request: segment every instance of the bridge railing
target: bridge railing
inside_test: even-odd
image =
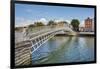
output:
[[[65,29],[63,28],[68,29],[69,29],[69,26],[61,26],[54,25],[50,26],[41,26],[30,28],[27,29],[29,30],[23,33],[24,32],[15,32],[15,43],[22,41],[24,41],[30,39],[31,35],[33,37],[35,37],[41,34],[51,31],[61,29]]]
[[[42,26],[30,28],[29,29],[28,33],[31,34],[36,34],[40,32],[40,33],[43,32],[43,33],[54,29],[64,28],[68,28],[68,26],[59,26],[56,25],[52,26]]]

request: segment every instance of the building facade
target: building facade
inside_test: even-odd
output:
[[[94,25],[93,27],[94,23],[93,25],[93,19],[91,19],[88,17],[85,21],[85,30],[86,32],[90,32],[94,31],[93,29]]]

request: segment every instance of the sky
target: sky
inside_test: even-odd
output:
[[[15,25],[18,26],[26,25],[30,24],[34,24],[35,21],[41,21],[45,23],[43,24],[48,24],[46,23],[50,20],[54,20],[57,21],[64,20],[68,22],[71,22],[72,19],[77,19],[81,22],[79,23],[84,23],[84,21],[87,17],[94,18],[94,8],[84,8],[80,7],[82,8],[78,7],[66,7],[62,6],[64,7],[60,6],[54,6],[40,5],[36,5],[22,4],[15,4]]]

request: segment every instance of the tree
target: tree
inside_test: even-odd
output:
[[[23,27],[15,27],[15,31],[22,31]]]
[[[37,26],[43,26],[45,25],[41,22],[35,22],[34,25]]]
[[[78,19],[74,19],[71,21],[71,25],[72,25],[74,30],[77,31],[79,31],[79,25],[80,23]]]
[[[60,21],[63,22],[61,23],[68,24],[68,22],[66,21]]]
[[[47,25],[56,25],[56,23],[52,20],[50,20]]]
[[[31,24],[27,27],[32,28],[36,26],[33,24]]]
[[[29,31],[33,31],[31,30],[36,26],[34,24],[30,24],[28,27]]]

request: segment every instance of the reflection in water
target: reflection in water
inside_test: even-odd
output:
[[[59,37],[61,36],[57,37],[57,36],[51,39],[40,47],[39,49],[32,54],[32,63],[35,64],[40,64],[55,63],[60,63],[75,62],[89,61],[93,61],[94,59],[94,37],[61,37],[63,36]]]

